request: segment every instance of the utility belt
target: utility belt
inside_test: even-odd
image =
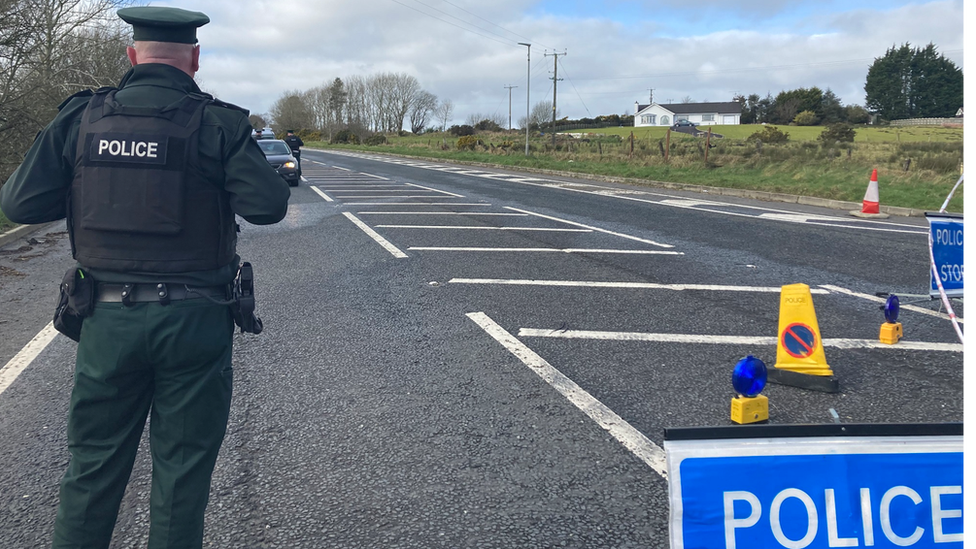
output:
[[[96,281],[87,271],[74,266],[66,272],[60,285],[59,298],[54,318],[54,325],[57,330],[75,341],[80,341],[81,327],[84,319],[94,313],[94,304],[98,302],[118,303],[129,306],[139,303],[155,302],[165,306],[174,301],[202,298],[219,305],[227,305],[231,307],[235,323],[244,332],[259,334],[263,329],[263,323],[255,313],[254,285],[253,270],[249,262],[243,262],[234,281],[230,285],[197,287],[171,283],[104,283]]]

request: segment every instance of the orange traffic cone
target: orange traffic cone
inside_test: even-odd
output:
[[[861,212],[855,211],[849,212],[853,215],[860,217],[883,218],[888,218],[887,214],[880,213],[879,205],[880,206],[877,170],[874,169],[871,176],[868,187],[863,200]]]

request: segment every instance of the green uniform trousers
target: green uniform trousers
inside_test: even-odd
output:
[[[208,502],[212,472],[226,429],[232,393],[232,341],[234,326],[230,309],[201,298],[163,304],[139,302],[127,308],[117,303],[98,303],[92,316],[85,319],[79,344],[67,428],[70,462],[62,481],[53,541],[54,549],[108,548],[145,424],[150,415],[150,444],[153,467],[151,480],[149,549],[189,549],[202,547],[204,512]]]

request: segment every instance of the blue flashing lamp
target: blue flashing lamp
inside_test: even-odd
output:
[[[899,315],[900,309],[899,299],[897,295],[891,294],[887,299],[883,309],[885,318],[888,323],[896,323]]]
[[[763,361],[750,355],[738,361],[733,370],[731,379],[733,387],[737,394],[750,398],[759,395],[765,386],[767,381],[767,368]]]

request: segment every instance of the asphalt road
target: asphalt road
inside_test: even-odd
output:
[[[861,221],[836,211],[440,164],[310,151],[303,152],[304,183],[293,190],[287,218],[276,226],[244,226],[238,251],[255,265],[264,334],[235,336],[235,394],[231,420],[213,482],[205,546],[217,548],[616,548],[668,547],[668,485],[660,458],[664,428],[729,425],[730,371],[748,353],[774,364],[781,285],[802,283],[810,285],[829,364],[841,384],[840,394],[769,385],[770,423],[848,423],[962,422],[963,362],[951,324],[928,300],[901,314],[908,346],[872,347],[883,319],[874,293],[925,294],[928,288],[925,220]],[[0,380],[0,548],[48,546],[60,478],[66,464],[65,421],[75,345],[58,334],[8,387],[9,365]],[[57,284],[72,260],[62,226],[0,250],[0,367],[25,350],[51,319]],[[113,548],[144,547],[148,520],[149,460],[143,447],[121,510]]]

